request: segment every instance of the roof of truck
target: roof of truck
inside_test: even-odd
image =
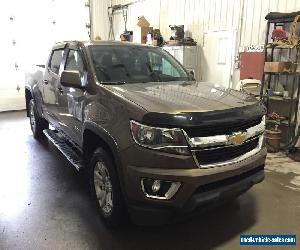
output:
[[[148,45],[143,44],[128,42],[117,41],[111,40],[102,40],[98,41],[93,40],[89,41],[79,41],[75,40],[77,41],[67,41],[57,42],[56,44],[57,46],[62,45],[68,44],[66,43],[77,45],[75,44],[80,44],[85,46],[98,45],[109,45],[126,46],[150,46]]]

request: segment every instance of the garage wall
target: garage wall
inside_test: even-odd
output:
[[[187,32],[198,42],[199,48],[198,61],[204,60],[202,50],[204,34],[208,32],[226,30],[236,31],[236,39],[233,49],[235,55],[238,55],[239,48],[244,46],[253,45],[264,44],[264,40],[266,27],[266,22],[264,18],[268,12],[272,11],[289,12],[300,10],[300,0],[143,0],[139,1],[131,0],[91,0],[93,26],[92,37],[99,35],[102,39],[108,39],[109,24],[107,14],[107,7],[113,4],[124,4],[136,2],[128,7],[128,30],[134,30],[136,27],[136,21],[138,16],[143,15],[150,21],[151,26],[160,28],[163,36],[166,40],[170,35],[169,24],[184,24]],[[121,12],[114,16],[114,29],[116,40],[119,40],[119,36],[124,30],[124,23]],[[239,80],[239,69],[234,69],[234,56],[232,59],[232,82],[231,86],[235,87]],[[205,72],[200,73],[205,75]]]
[[[265,35],[266,29],[266,22],[264,18],[269,12],[289,12],[300,11],[300,0],[244,0],[244,6],[243,25],[241,30],[242,34],[241,39],[241,45],[243,46],[259,44],[264,44]]]
[[[20,0],[11,0],[1,4],[0,13],[0,29],[1,33],[0,46],[2,48],[0,60],[1,77],[0,80],[0,111],[25,109],[24,87],[25,81],[24,73],[32,69],[34,64],[45,64],[52,45],[57,41],[82,39],[89,40],[89,30],[85,27],[89,20],[89,8],[85,7],[85,0],[28,0],[24,1]]]
[[[203,33],[214,30],[239,29],[241,24],[240,45],[244,46],[256,44],[263,44],[265,34],[266,22],[264,18],[268,12],[274,11],[285,12],[300,11],[300,0],[142,0],[138,1],[132,0],[91,0],[91,4],[93,12],[93,36],[99,35],[103,39],[107,39],[109,30],[107,14],[107,7],[113,4],[125,4],[135,2],[135,4],[129,6],[128,13],[128,29],[133,29],[138,16],[143,15],[149,20],[152,26],[160,28],[164,37],[169,37],[170,33],[169,24],[184,24],[187,31],[190,31],[194,39],[201,43],[203,38]],[[117,40],[120,34],[125,29],[121,12],[114,17],[114,28]]]
[[[102,0],[104,1],[91,0],[91,3],[93,11],[93,32],[94,36],[99,35],[103,39],[108,39],[108,28],[107,7],[111,4],[125,4],[133,2],[137,2],[134,4],[129,6],[128,11],[128,29],[135,29],[138,16],[144,15],[151,25],[160,29],[164,37],[167,38],[170,36],[170,31],[169,24],[184,24],[186,29],[198,42],[202,42],[204,32],[210,30],[236,29],[239,23],[240,7],[241,0],[166,0],[143,0],[139,1],[127,0]],[[120,12],[114,16],[114,29],[117,39],[119,39],[119,35],[124,31],[124,23],[122,13]]]

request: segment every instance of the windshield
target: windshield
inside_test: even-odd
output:
[[[176,60],[166,52],[159,48],[142,46],[123,46],[96,45],[90,46],[90,50],[98,81],[104,83],[127,83],[150,82],[186,81],[190,80],[190,78],[186,72]]]

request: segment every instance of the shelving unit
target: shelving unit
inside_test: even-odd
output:
[[[270,13],[265,17],[268,20],[266,37],[265,42],[265,63],[272,62],[276,63],[285,62],[290,63],[290,67],[283,70],[278,68],[278,72],[270,72],[270,70],[266,71],[266,66],[263,76],[261,92],[260,94],[266,105],[268,114],[267,124],[267,128],[273,128],[276,121],[270,119],[270,117],[273,112],[287,119],[281,120],[279,128],[282,132],[282,137],[281,144],[287,144],[292,140],[295,135],[295,131],[297,122],[297,114],[299,102],[300,86],[300,73],[299,69],[300,51],[300,46],[299,39],[297,45],[291,43],[289,38],[282,41],[276,42],[272,39],[272,31],[276,28],[280,26],[286,31],[290,31],[290,27],[298,13]]]

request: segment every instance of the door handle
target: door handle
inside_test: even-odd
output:
[[[45,79],[43,80],[44,84],[48,84],[49,82],[49,81]]]
[[[58,87],[58,92],[59,90],[60,94],[63,94],[63,89],[60,87]]]

